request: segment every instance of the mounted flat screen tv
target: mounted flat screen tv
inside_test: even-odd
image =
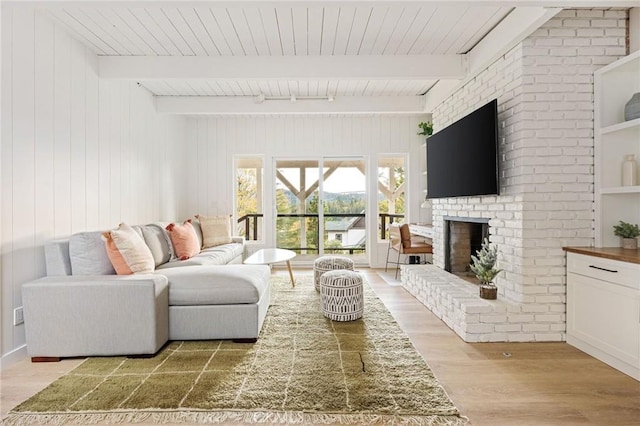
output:
[[[438,198],[485,195],[499,195],[498,129],[497,124],[497,100],[493,100],[452,124],[429,137],[426,144],[427,166],[427,198]]]

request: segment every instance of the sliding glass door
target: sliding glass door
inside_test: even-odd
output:
[[[311,255],[319,253],[318,228],[319,219],[318,214],[319,186],[319,160],[293,160],[277,159],[275,163],[275,170],[276,246],[296,251],[300,255]]]
[[[323,203],[323,218],[324,232],[323,236],[324,252],[328,254],[333,253],[354,258],[354,260],[366,261],[366,209],[367,199],[366,176],[366,167],[364,159],[355,159],[351,158],[339,159],[332,158],[324,160]]]
[[[367,195],[366,184],[366,164],[363,158],[334,158],[327,157],[316,159],[275,159],[275,214],[276,243],[277,247],[291,249],[298,253],[297,260],[311,260],[323,254],[337,254],[351,257],[358,261],[366,262],[366,241],[367,233],[365,216]]]

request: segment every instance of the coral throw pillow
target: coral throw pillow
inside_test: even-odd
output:
[[[190,220],[186,220],[182,225],[176,225],[175,223],[171,223],[165,228],[168,232],[170,238],[176,255],[180,260],[186,260],[200,253],[200,244],[195,229]]]
[[[141,236],[135,230],[125,223],[121,223],[117,229],[104,232],[102,235],[106,243],[107,254],[115,270],[118,275],[126,275],[138,273],[150,273],[154,271],[155,265],[153,255]]]
[[[218,245],[225,244],[232,242],[231,233],[231,216],[208,216],[196,215],[200,223],[203,236],[203,248],[213,247]]]

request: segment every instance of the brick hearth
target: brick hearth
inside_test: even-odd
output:
[[[466,342],[500,342],[559,341],[563,340],[564,324],[557,324],[561,316],[540,312],[536,306],[510,303],[502,300],[481,300],[478,295],[478,286],[468,282],[433,265],[402,265],[401,270],[401,278],[402,286],[451,328]]]

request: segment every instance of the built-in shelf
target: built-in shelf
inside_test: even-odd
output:
[[[633,186],[622,186],[622,166],[627,156],[634,155],[636,163],[640,161],[640,118],[625,121],[625,106],[636,92],[640,92],[640,80],[637,73],[640,68],[640,52],[639,50],[594,72],[594,155],[595,247],[615,247],[620,245],[620,240],[613,232],[613,226],[622,221],[634,224],[640,223],[640,175],[636,176],[638,183]]]
[[[600,129],[600,134],[605,135],[603,134],[608,134],[637,127],[640,127],[640,118],[632,120],[604,127]]]
[[[601,188],[599,191],[600,194],[631,194],[640,193],[640,186],[626,186],[622,187],[613,187]]]
[[[600,69],[599,71],[601,74],[608,73],[631,73],[637,76],[638,66],[637,59],[638,61],[638,55],[632,53]]]
[[[635,378],[640,381],[640,322],[638,316],[640,305],[640,285],[638,279],[640,272],[640,251],[620,249],[621,239],[614,234],[614,226],[619,222],[640,223],[640,185],[622,186],[622,165],[628,155],[633,155],[637,161],[640,157],[640,119],[624,121],[626,104],[633,94],[640,91],[640,80],[637,73],[640,68],[640,50],[594,72],[594,179],[595,247],[567,248],[566,338],[567,342]]]

